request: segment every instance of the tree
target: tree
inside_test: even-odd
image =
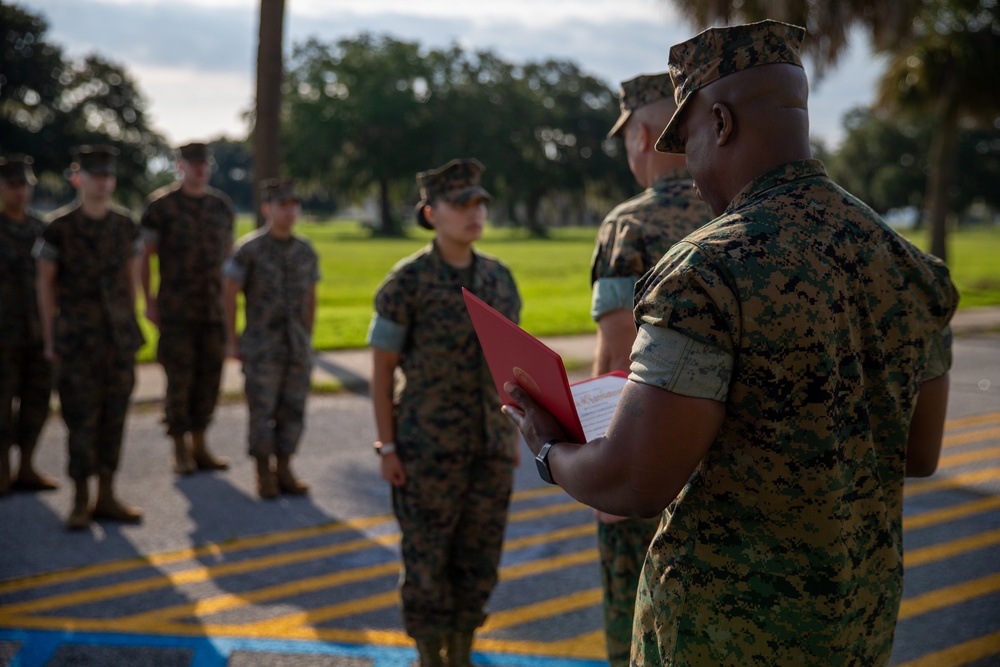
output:
[[[221,137],[209,143],[215,164],[215,172],[212,177],[212,185],[227,194],[232,200],[238,211],[253,211],[255,204],[255,187],[252,180],[253,170],[253,154],[247,141],[236,141]]]
[[[879,104],[883,107],[935,112],[938,128],[930,153],[926,197],[932,232],[931,252],[945,260],[946,217],[954,178],[957,129],[963,120],[992,120],[1000,111],[1000,93],[994,81],[1000,59],[1000,7],[995,0],[829,0],[825,2],[801,2],[797,0],[673,0],[673,4],[697,26],[716,21],[778,19],[805,26],[810,34],[803,48],[816,57],[817,74],[834,65],[846,48],[851,29],[856,26],[867,30],[876,52],[890,57],[890,63],[879,85]]]
[[[417,170],[428,168],[428,148],[434,140],[428,133],[430,111],[428,107],[430,72],[417,44],[384,37],[363,35],[355,39],[344,39],[331,46],[312,39],[294,48],[289,68],[288,121],[285,125],[285,138],[289,147],[289,165],[292,173],[317,187],[325,183],[346,194],[365,195],[374,187],[378,196],[381,219],[380,234],[397,236],[402,230],[401,218],[394,213],[393,196],[404,183],[411,183]]]
[[[68,191],[65,181],[58,177],[69,164],[73,148],[83,144],[111,144],[121,151],[118,163],[119,198],[137,205],[147,192],[150,178],[147,166],[152,157],[168,152],[163,140],[149,125],[145,113],[146,103],[137,85],[124,68],[97,55],[89,55],[79,61],[66,61],[60,48],[46,41],[47,24],[44,19],[13,5],[0,5],[0,23],[3,27],[0,68],[0,151],[26,153],[35,159],[35,167],[55,196],[63,197]]]
[[[858,107],[848,112],[844,118],[845,136],[838,149],[826,162],[831,177],[839,184],[878,211],[884,213],[892,208],[920,206],[927,173],[927,152],[932,123],[926,118],[921,120],[901,119],[880,110]]]
[[[366,35],[330,45],[312,39],[295,48],[290,62],[285,131],[291,172],[319,190],[328,185],[346,194],[363,195],[375,189],[379,197],[383,234],[398,234],[402,230],[393,202],[405,198],[416,200],[414,173],[456,157],[478,157],[488,166],[483,182],[498,200],[494,216],[503,208],[535,234],[546,232],[539,215],[542,204],[561,196],[583,208],[589,195],[618,198],[633,188],[626,162],[614,153],[620,145],[605,140],[605,134],[618,114],[617,97],[604,83],[579,71],[575,64],[559,60],[515,66],[490,52],[466,53],[457,46],[423,53],[417,43]]]
[[[281,146],[280,141],[283,64],[282,42],[283,36],[284,0],[260,0],[255,112],[253,118],[254,169],[252,182],[254,186],[254,198],[258,227],[264,223],[259,206],[259,183],[280,176],[281,158]]]
[[[917,114],[927,114],[933,116],[935,131],[930,145],[925,207],[930,219],[932,253],[946,260],[947,219],[958,191],[957,183],[959,144],[958,137],[963,122],[987,126],[1000,116],[1000,91],[995,80],[1000,69],[1000,6],[993,0],[932,0],[914,21],[914,36],[894,52],[878,90],[878,104],[886,108]]]

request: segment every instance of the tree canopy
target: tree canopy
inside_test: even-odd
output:
[[[792,0],[671,0],[684,16],[700,28],[714,22],[751,21],[772,18],[805,26],[809,34],[803,48],[816,57],[815,64],[819,74],[839,61],[854,27],[867,32],[877,53],[887,57],[888,63],[878,87],[878,107],[896,112],[901,111],[932,120],[934,133],[928,152],[927,179],[922,200],[931,220],[931,253],[946,259],[946,220],[953,210],[959,147],[958,136],[962,124],[992,125],[1000,116],[1000,90],[995,81],[1000,65],[1000,4],[995,0],[827,0],[823,2]]]
[[[136,83],[123,67],[95,54],[76,60],[66,59],[60,47],[47,41],[48,24],[45,19],[16,5],[0,4],[0,116],[0,152],[31,154],[44,185],[61,197],[66,194],[66,182],[58,177],[69,166],[74,146],[96,143],[114,145],[121,153],[117,170],[120,198],[135,203],[145,195],[149,181],[147,166],[153,157],[168,150],[161,136],[152,129],[145,114],[146,103]]]
[[[366,34],[329,45],[314,39],[295,45],[288,69],[284,130],[289,174],[317,188],[330,188],[352,195],[365,195],[374,187],[379,197],[383,234],[400,233],[402,215],[417,198],[414,176],[420,170],[435,167],[454,157],[477,157],[488,166],[483,180],[511,221],[542,234],[541,209],[566,194],[576,203],[591,197],[617,199],[636,189],[617,143],[604,139],[618,112],[617,95],[605,83],[580,71],[574,63],[556,60],[515,65],[488,51],[467,53],[457,46],[424,52],[417,43]]]

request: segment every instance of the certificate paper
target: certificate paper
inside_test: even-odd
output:
[[[471,319],[502,402],[510,406],[516,403],[503,389],[504,382],[515,381],[557,419],[566,430],[571,441],[581,443],[603,435],[614,412],[620,392],[626,380],[624,374],[611,374],[578,383],[571,389],[561,357],[554,351],[467,290],[463,287],[463,295]]]
[[[587,441],[604,436],[615,412],[622,391],[627,381],[627,377],[621,370],[615,372],[575,383],[570,387],[584,434]]]

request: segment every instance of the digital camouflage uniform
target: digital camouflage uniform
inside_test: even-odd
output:
[[[620,310],[631,312],[634,306],[634,290],[636,282],[653,267],[673,244],[713,218],[711,211],[698,196],[692,179],[685,169],[661,175],[645,191],[615,207],[605,218],[598,231],[591,266],[592,303],[591,315],[595,322],[609,312]],[[648,547],[660,522],[659,517],[650,519],[627,519],[612,523],[598,522],[598,544],[600,549],[606,648],[611,667],[626,667],[629,663],[636,590]],[[621,115],[608,136],[620,135],[634,110],[672,96],[673,87],[667,73],[640,76],[622,82],[620,94]]]
[[[129,264],[141,251],[138,238],[138,228],[125,210],[115,207],[101,220],[93,220],[84,215],[78,203],[55,212],[34,252],[38,258],[54,262],[57,268],[58,313],[53,332],[55,352],[61,357],[57,382],[62,414],[69,432],[69,476],[79,482],[94,474],[113,474],[117,469],[129,399],[134,383],[134,356],[144,341],[135,318],[134,303],[131,297]]]
[[[902,503],[908,428],[920,383],[944,374],[951,363],[947,324],[959,300],[943,263],[911,246],[869,209],[830,181],[819,161],[791,162],[759,176],[737,195],[723,216],[678,243],[638,287],[637,324],[640,328],[633,354],[632,379],[686,395],[725,402],[726,416],[718,437],[672,506],[651,546],[638,593],[633,662],[642,665],[888,665],[902,589]]]
[[[401,354],[400,366],[405,380],[398,385],[395,398],[396,447],[407,474],[405,486],[392,488],[393,509],[401,527],[403,572],[400,585],[406,633],[420,641],[449,632],[471,633],[485,621],[484,607],[495,585],[513,478],[514,430],[500,410],[500,401],[460,293],[464,286],[516,323],[521,304],[511,272],[498,260],[475,252],[472,267],[460,271],[444,262],[434,243],[396,265],[378,290],[369,341],[372,346]]]
[[[154,192],[141,220],[142,239],[148,244],[156,245],[159,262],[159,286],[157,296],[160,319],[157,358],[164,368],[168,381],[165,404],[165,418],[168,436],[181,436],[187,432],[204,431],[210,422],[216,405],[225,355],[225,333],[223,320],[221,267],[233,242],[234,226],[233,205],[225,194],[210,187],[204,196],[194,197],[184,194],[179,183]]]
[[[282,454],[294,454],[304,429],[305,405],[309,393],[312,356],[311,335],[307,328],[308,299],[312,286],[320,280],[318,258],[309,241],[294,235],[287,240],[276,239],[264,228],[243,237],[223,267],[223,275],[240,284],[245,296],[246,324],[240,339],[240,345],[249,415],[249,454],[254,457]]]
[[[45,227],[42,221],[29,212],[23,222],[15,222],[0,211],[0,456],[7,457],[12,444],[20,445],[23,464],[26,453],[34,448],[48,415],[53,375],[50,363],[45,359],[35,289],[35,261],[31,254],[33,246],[41,236]],[[13,410],[16,397],[18,408]]]

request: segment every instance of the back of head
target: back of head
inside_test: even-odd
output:
[[[808,85],[799,50],[804,30],[798,26],[768,20],[757,23],[710,29],[670,49],[670,74],[675,87],[676,110],[656,144],[657,151],[687,154],[689,139],[696,138],[696,154],[688,156],[688,164],[704,197],[718,213],[745,184],[765,171],[790,161],[811,158],[808,136]]]

